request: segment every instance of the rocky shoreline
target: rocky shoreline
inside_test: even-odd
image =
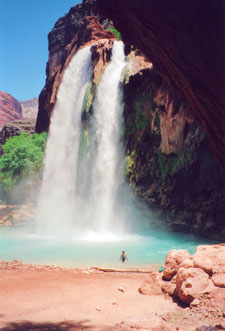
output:
[[[183,250],[172,250],[167,254],[164,269],[161,273],[154,267],[147,273],[125,270],[108,270],[95,267],[82,269],[78,268],[64,268],[54,265],[45,265],[27,264],[16,260],[10,261],[0,261],[0,274],[1,282],[0,287],[8,286],[9,290],[1,289],[6,305],[16,294],[17,300],[19,295],[23,295],[30,291],[29,308],[40,311],[40,317],[37,322],[41,329],[49,325],[56,327],[61,325],[54,314],[50,313],[46,317],[42,310],[43,305],[49,295],[53,295],[51,291],[57,291],[57,296],[65,298],[64,307],[70,311],[69,302],[73,301],[73,308],[79,302],[79,309],[84,309],[90,304],[92,308],[86,312],[87,321],[92,317],[92,326],[85,325],[86,330],[106,331],[151,330],[157,331],[168,330],[194,331],[219,330],[225,330],[225,281],[224,258],[225,244],[200,246],[192,257]],[[184,287],[189,293],[185,298],[194,297],[191,302],[182,299],[177,288],[181,281],[181,270],[188,270],[191,264],[190,260],[200,267],[193,267],[202,273],[206,266],[211,275],[207,277],[212,281],[215,276],[215,270],[219,269],[224,281],[217,282],[214,278],[214,287],[208,287],[201,291],[204,287],[203,277],[195,279],[196,274],[191,270],[190,275],[193,282],[183,276]],[[24,307],[20,312],[19,319],[9,315],[8,320],[0,317],[1,330],[18,330],[22,327],[32,330],[37,324],[35,314],[26,312]],[[58,330],[83,330],[84,325],[77,327],[70,318],[71,325],[67,324],[67,320],[63,321],[68,328]],[[57,310],[59,315],[63,314],[62,306],[56,305],[53,300],[48,309]],[[22,282],[23,286],[12,285],[15,277]],[[13,320],[16,327],[10,329],[8,322]],[[84,291],[88,291],[88,297],[83,297]],[[107,327],[103,327],[106,319],[109,323]],[[208,267],[213,262],[213,271]],[[41,292],[44,285],[46,293]],[[117,311],[117,317],[111,317]],[[71,288],[66,293],[64,288]],[[41,293],[41,300],[36,292]],[[135,306],[135,311],[132,311],[131,306]],[[195,294],[190,294],[193,289]],[[111,292],[115,293],[113,298]],[[175,285],[176,290],[172,291]],[[57,281],[57,286],[53,285]],[[90,285],[92,290],[90,295]]]
[[[30,224],[34,221],[35,214],[35,210],[36,210],[35,206],[31,204],[27,204],[29,205],[0,205],[0,227],[16,227],[25,225]]]

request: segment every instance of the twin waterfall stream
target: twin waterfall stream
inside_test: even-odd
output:
[[[56,103],[51,120],[49,136],[46,149],[43,180],[39,201],[37,217],[37,232],[40,234],[58,236],[74,236],[94,240],[112,240],[116,234],[123,232],[123,220],[116,205],[118,189],[122,179],[123,163],[123,145],[121,139],[123,116],[122,96],[119,88],[122,71],[126,64],[122,42],[114,41],[111,62],[106,68],[97,89],[91,127],[88,133],[86,154],[81,161],[80,140],[82,132],[81,115],[83,102],[86,90],[92,74],[91,52],[89,47],[80,50],[73,58],[65,72],[59,89]]]

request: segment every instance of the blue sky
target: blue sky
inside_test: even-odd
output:
[[[45,70],[48,57],[48,43],[47,36],[58,19],[66,14],[72,6],[82,2],[82,0],[0,0],[0,91],[4,91],[12,95],[20,101],[27,100],[33,97],[38,97],[40,92],[44,86],[45,82]]]

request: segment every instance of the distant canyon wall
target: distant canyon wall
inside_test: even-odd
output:
[[[5,92],[1,92],[0,90],[0,130],[7,122],[20,119],[22,118],[22,108],[18,100],[17,100],[12,96],[9,94]]]
[[[36,119],[38,110],[38,98],[33,98],[30,100],[20,102],[8,93],[0,91],[0,155],[1,153],[1,145],[5,144],[6,140],[11,137],[18,135],[22,132],[26,132],[29,134],[34,134],[35,130]]]

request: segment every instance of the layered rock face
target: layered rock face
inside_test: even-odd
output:
[[[35,124],[36,120],[34,119],[20,119],[22,120],[13,121],[8,123],[4,126],[0,132],[0,145],[4,145],[7,139],[13,136],[16,136],[23,132],[25,132],[29,134],[33,134],[35,131]]]
[[[0,155],[1,153],[1,145],[5,144],[7,139],[13,136],[18,135],[22,132],[26,132],[29,134],[33,134],[35,130],[35,125],[37,113],[38,105],[38,99],[34,98],[30,100],[22,102],[17,101],[17,100],[7,93],[3,92],[0,92]]]
[[[93,0],[86,0],[82,4],[72,8],[66,16],[58,20],[48,37],[49,41],[49,58],[46,71],[47,75],[46,84],[39,97],[39,109],[36,126],[36,132],[48,131],[48,128],[52,110],[56,101],[57,92],[64,72],[68,64],[78,49],[98,43],[102,44],[104,39],[108,44],[108,40],[113,40],[117,39],[113,33],[104,29],[100,23],[104,23],[106,27],[109,21],[99,14],[96,8]],[[107,50],[108,46],[106,45],[105,51],[107,56]],[[102,61],[105,62],[106,58]]]
[[[225,137],[224,133],[225,121],[224,108],[225,110],[224,85],[225,70],[224,51],[225,38],[224,29],[224,20],[225,4],[223,0],[214,1],[206,0],[196,0],[184,1],[174,0],[170,1],[164,0],[108,0],[97,0],[99,7],[106,16],[113,20],[115,27],[121,32],[124,41],[134,45],[144,53],[153,63],[157,71],[168,85],[173,87],[183,100],[206,131],[215,154],[220,163],[225,164]]]
[[[33,98],[31,99],[26,101],[22,101],[20,102],[22,109],[23,118],[28,119],[34,119],[36,120],[38,109],[38,98]]]
[[[22,118],[22,109],[20,103],[14,98],[9,94],[5,92],[0,92],[0,129],[8,122]]]
[[[180,97],[176,94],[174,90],[163,82],[162,77],[156,74],[154,68],[143,70],[130,77],[124,88],[124,95],[125,139],[127,148],[126,171],[130,183],[137,195],[144,199],[150,207],[160,218],[165,220],[169,228],[178,231],[198,234],[220,240],[225,240],[224,224],[225,206],[224,202],[225,196],[225,171],[215,160],[211,150],[207,134],[194,118],[191,111]]]

